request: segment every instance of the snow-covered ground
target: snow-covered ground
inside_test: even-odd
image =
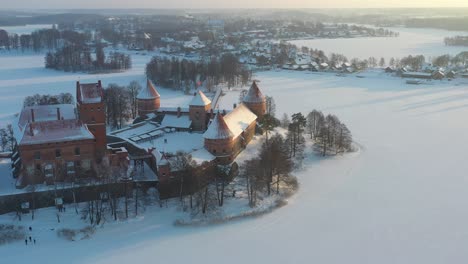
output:
[[[128,223],[111,224],[99,231],[90,240],[69,242],[51,238],[35,248],[26,248],[22,242],[0,247],[3,260],[21,263],[36,261],[60,262],[64,259],[51,257],[58,252],[72,262],[117,263],[144,262],[155,257],[158,261],[177,263],[200,261],[212,263],[282,263],[464,263],[468,258],[464,246],[468,241],[466,225],[468,214],[466,146],[468,142],[466,115],[468,107],[468,82],[461,80],[416,86],[405,85],[402,79],[387,77],[382,73],[369,73],[362,79],[353,75],[338,77],[332,74],[279,71],[260,73],[256,76],[264,93],[275,97],[278,114],[310,111],[315,108],[336,114],[348,125],[361,149],[360,153],[325,159],[311,157],[306,161],[304,170],[297,174],[301,185],[298,194],[289,200],[289,205],[259,218],[247,219],[212,227],[172,227],[168,214],[155,212]],[[233,91],[225,96],[236,96]]]
[[[399,27],[389,28],[389,30],[400,33],[399,37],[374,37],[339,39],[322,39],[300,40],[290,41],[294,44],[300,47],[305,46],[316,49],[323,50],[327,56],[332,52],[346,55],[348,59],[355,58],[366,59],[372,56],[378,58],[384,57],[388,63],[391,57],[400,58],[410,55],[423,55],[427,57],[439,56],[445,54],[449,54],[454,55],[460,52],[468,50],[466,47],[452,46],[445,46],[444,41],[444,37],[451,37],[459,35],[466,36],[468,32],[451,31],[431,29],[407,28]]]

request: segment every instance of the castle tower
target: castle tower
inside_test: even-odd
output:
[[[256,115],[260,118],[266,113],[266,99],[264,95],[261,92],[257,84],[254,80],[248,92],[244,98],[243,99],[243,103]]]
[[[204,139],[204,145],[207,150],[215,156],[222,160],[227,160],[225,161],[230,162],[234,151],[234,135],[228,126],[222,115],[218,113],[213,120],[206,131],[203,135]]]
[[[138,114],[139,116],[143,116],[147,114],[156,112],[160,107],[160,96],[156,89],[153,85],[149,79],[147,79],[147,83],[146,87],[141,90],[137,96],[137,102]]]
[[[90,83],[82,84],[77,80],[76,87],[77,108],[79,120],[86,124],[91,133],[94,135],[96,142],[96,157],[103,157],[107,149],[106,136],[106,115],[105,106],[103,98],[103,90],[100,79],[97,83]]]
[[[201,131],[206,130],[208,121],[209,120],[208,115],[211,109],[211,100],[206,97],[203,92],[199,91],[195,94],[189,105],[189,111],[190,119],[192,122],[192,128],[197,131]]]

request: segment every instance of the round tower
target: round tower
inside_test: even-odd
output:
[[[143,116],[147,114],[156,112],[160,107],[160,96],[156,89],[149,79],[148,78],[146,87],[141,90],[137,96],[137,104],[138,114],[139,116]]]
[[[228,126],[222,115],[219,112],[212,121],[205,133],[203,134],[204,140],[204,145],[207,150],[212,154],[216,156],[221,163],[230,163],[232,160],[234,152],[234,146],[235,142],[234,139],[234,135]]]
[[[243,99],[243,103],[259,118],[263,117],[264,114],[265,116],[266,110],[266,99],[264,95],[261,92],[257,84],[254,80],[248,92]]]

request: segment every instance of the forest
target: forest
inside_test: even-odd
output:
[[[153,57],[146,67],[146,74],[149,79],[158,84],[167,87],[187,90],[191,89],[194,85],[198,85],[204,82],[208,90],[212,90],[213,86],[223,82],[227,83],[228,87],[232,87],[238,85],[246,85],[251,77],[251,73],[244,65],[240,64],[237,57],[229,53],[223,55],[219,58],[214,57],[207,61],[199,61],[199,62],[183,59],[172,58],[172,59]]]
[[[131,56],[117,52],[110,52],[107,57],[102,46],[98,44],[93,55],[87,46],[75,45],[67,45],[54,52],[47,52],[45,59],[45,67],[47,68],[66,71],[80,71],[84,72],[103,71],[111,71],[126,70],[131,68]],[[94,54],[95,60],[93,57]]]

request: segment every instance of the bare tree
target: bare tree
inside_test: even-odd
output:
[[[130,100],[131,114],[133,119],[136,118],[137,112],[137,97],[139,92],[142,88],[140,84],[136,81],[132,81],[127,87],[128,92],[129,94]]]

